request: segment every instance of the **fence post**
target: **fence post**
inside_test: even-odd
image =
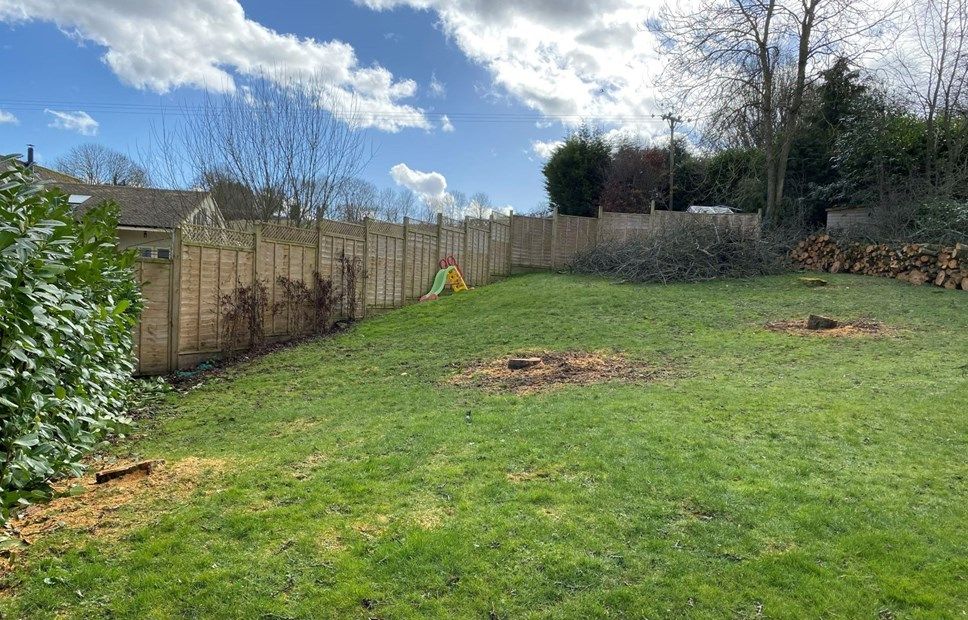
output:
[[[436,245],[436,253],[434,262],[435,266],[443,257],[441,254],[441,244],[443,220],[443,214],[438,212],[437,217]]]
[[[600,203],[598,210],[598,215],[595,227],[595,245],[598,245],[600,241],[600,234],[602,226],[604,210],[602,205]]]
[[[261,223],[255,225],[254,230],[254,251],[252,267],[252,285],[259,281],[259,265],[261,245],[262,225]]]
[[[322,245],[322,218],[317,218],[316,226],[317,238],[316,242],[315,273],[321,275]],[[330,272],[330,280],[333,281],[333,274]]]
[[[557,268],[557,254],[558,232],[558,222],[559,212],[557,206],[553,210],[552,230],[551,239],[551,267],[553,270]]]
[[[466,215],[463,221],[463,236],[461,244],[460,257],[462,275],[469,276],[464,279],[470,280],[469,274],[472,274],[473,270],[469,270],[468,245],[468,223]],[[466,283],[470,286],[470,282]]]
[[[509,277],[512,273],[513,251],[513,236],[514,214],[513,209],[509,209],[508,236],[507,263],[507,274]]]
[[[492,278],[491,257],[493,250],[493,236],[494,214],[492,211],[489,216],[488,225],[486,251],[484,255],[485,265],[484,273],[485,275],[485,285],[490,283]]]
[[[408,271],[407,267],[408,263],[408,254],[407,256],[408,240],[409,218],[405,216],[403,219],[403,260],[401,272],[402,272],[401,295],[401,307],[406,305],[407,301],[407,277]]]
[[[169,298],[169,350],[168,371],[173,372],[178,370],[178,360],[180,345],[180,290],[182,258],[182,232],[180,226],[173,230],[172,238],[170,283]],[[143,357],[144,353],[139,348],[139,355]]]
[[[369,216],[364,216],[363,223],[363,263],[362,286],[362,305],[361,314],[365,319],[367,308],[367,290],[369,267],[369,236],[370,220]]]

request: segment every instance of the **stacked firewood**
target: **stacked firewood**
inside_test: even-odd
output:
[[[846,243],[839,242],[827,234],[818,234],[808,237],[796,245],[790,254],[794,263],[806,269],[836,273],[850,273],[897,278],[918,285],[929,283],[949,289],[960,289],[968,291],[968,245],[943,246],[928,244],[908,244],[898,247],[882,244]]]

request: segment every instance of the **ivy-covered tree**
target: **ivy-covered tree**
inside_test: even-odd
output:
[[[601,133],[583,125],[566,139],[564,143],[555,150],[544,167],[545,185],[549,198],[550,205],[564,215],[593,216],[597,213],[598,206],[611,160],[610,145]]]

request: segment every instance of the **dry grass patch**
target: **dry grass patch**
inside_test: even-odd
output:
[[[533,471],[511,472],[507,473],[506,477],[508,481],[515,484],[519,484],[538,480],[549,479],[551,476],[550,472],[538,470],[539,471]]]
[[[450,383],[462,387],[472,387],[494,392],[508,392],[521,395],[543,391],[562,385],[588,385],[616,381],[632,383],[654,380],[659,374],[656,369],[617,354],[579,351],[557,352],[540,351],[523,353],[472,364],[450,379]],[[508,361],[513,358],[540,358],[540,363],[526,368],[512,369],[508,367]]]
[[[296,464],[293,469],[292,476],[299,480],[304,480],[309,478],[325,463],[329,461],[328,455],[319,452],[315,452],[309,456]]]
[[[352,529],[368,538],[376,538],[383,534],[386,530],[390,523],[390,518],[385,515],[376,515],[372,522],[357,522],[352,524]]]
[[[132,527],[145,522],[157,514],[155,510],[138,510],[132,515],[120,516],[119,511],[126,506],[143,508],[162,497],[169,506],[177,505],[177,501],[188,497],[204,479],[222,474],[226,469],[226,461],[192,457],[169,463],[156,461],[150,473],[141,470],[100,484],[96,484],[94,471],[79,479],[68,479],[55,486],[57,497],[48,502],[30,506],[10,522],[9,531],[26,544],[30,544],[42,537],[61,530],[84,532],[100,536],[114,537]],[[115,467],[123,467],[127,463],[117,463]]]
[[[277,425],[271,436],[274,437],[285,437],[295,435],[301,435],[315,430],[322,424],[323,420],[312,418],[301,417],[285,421]]]
[[[412,517],[417,526],[425,530],[431,530],[436,529],[442,525],[445,520],[453,514],[453,510],[436,506],[417,511],[413,513]]]
[[[839,322],[837,327],[826,329],[808,329],[807,324],[807,319],[799,320],[774,321],[766,324],[766,328],[771,331],[809,336],[842,338],[847,337],[870,336],[896,336],[897,330],[887,326],[878,321],[870,319],[859,319],[848,322]]]

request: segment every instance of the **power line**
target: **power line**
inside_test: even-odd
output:
[[[405,120],[420,117],[441,120],[445,117],[463,122],[524,122],[531,123],[543,120],[553,120],[578,122],[582,121],[610,123],[659,123],[664,121],[666,115],[650,114],[626,114],[604,115],[574,114],[555,114],[535,112],[488,112],[458,111],[431,111],[416,109],[412,111],[390,112],[357,108],[351,112],[371,119],[392,120]],[[199,115],[211,109],[206,106],[194,104],[156,104],[67,100],[23,99],[0,99],[0,107],[12,111],[40,111],[53,108],[77,108],[89,113],[108,114],[123,114],[147,116],[167,115],[184,117]],[[684,123],[696,119],[678,119]]]

